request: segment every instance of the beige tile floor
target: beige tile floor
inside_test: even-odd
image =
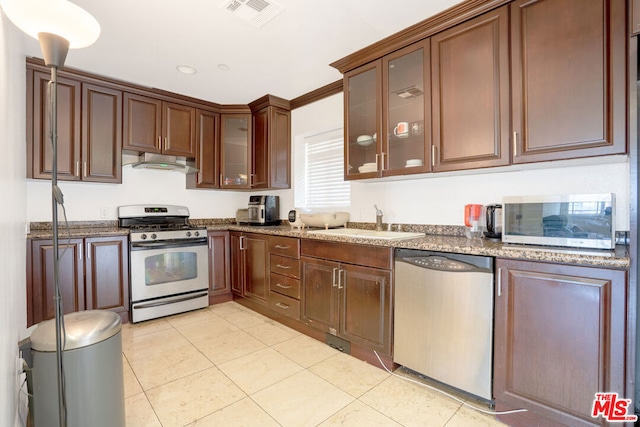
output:
[[[492,417],[472,410],[458,402],[426,388],[404,380],[338,351],[233,302],[228,302],[193,312],[136,324],[125,324],[122,329],[126,419],[128,427],[219,426],[440,426],[455,427],[484,426],[491,427],[504,426]]]

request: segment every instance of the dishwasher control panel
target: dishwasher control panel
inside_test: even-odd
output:
[[[407,257],[401,259],[409,263],[434,270],[451,271],[472,271],[477,269],[477,267],[464,262],[447,258],[440,256],[428,256],[424,257]]]

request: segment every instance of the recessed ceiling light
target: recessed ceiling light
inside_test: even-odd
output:
[[[224,64],[220,63],[222,64],[218,64],[217,68],[223,71],[227,71],[231,68],[228,65]]]
[[[187,65],[179,65],[175,68],[180,72],[186,74],[194,74],[198,71],[195,68]]]

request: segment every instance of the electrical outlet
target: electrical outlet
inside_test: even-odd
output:
[[[106,207],[102,207],[100,210],[100,218],[103,219],[108,219],[109,213],[109,209]]]

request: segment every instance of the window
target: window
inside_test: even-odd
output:
[[[350,203],[350,183],[344,181],[344,161],[343,128],[303,135],[297,138],[296,150],[295,207],[317,210],[326,208],[347,207]]]

